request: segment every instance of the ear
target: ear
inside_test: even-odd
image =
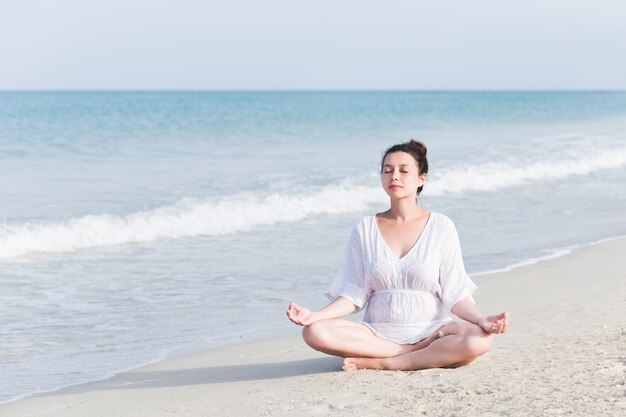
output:
[[[427,172],[419,175],[420,186],[424,185],[427,180],[428,176]]]

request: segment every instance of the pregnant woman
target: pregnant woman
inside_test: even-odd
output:
[[[293,322],[304,327],[303,336],[308,346],[328,354],[344,357],[343,366],[345,370],[363,369],[414,370],[441,367],[455,367],[467,364],[487,351],[492,345],[493,334],[506,332],[508,322],[508,313],[485,317],[476,307],[472,295],[477,288],[465,271],[458,235],[453,222],[443,214],[428,211],[418,205],[416,199],[422,190],[428,174],[427,148],[420,142],[413,140],[387,148],[381,162],[381,183],[390,200],[390,208],[384,212],[361,218],[353,228],[340,269],[326,294],[332,302],[317,311],[311,311],[292,302],[287,309],[287,316]],[[363,322],[355,322],[341,318],[365,308]],[[452,313],[464,321],[453,321]]]

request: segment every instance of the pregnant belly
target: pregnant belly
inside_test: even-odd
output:
[[[365,316],[366,321],[374,323],[420,324],[431,322],[442,318],[442,304],[436,295],[428,292],[420,291],[394,290],[396,291],[385,291],[375,292],[370,299]]]

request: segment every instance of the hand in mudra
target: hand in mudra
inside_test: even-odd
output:
[[[490,333],[505,333],[507,329],[508,325],[508,312],[505,312],[498,315],[487,316],[480,319],[478,324],[485,332]]]
[[[289,320],[298,325],[306,326],[314,322],[313,316],[313,312],[292,302],[289,306],[286,312]]]

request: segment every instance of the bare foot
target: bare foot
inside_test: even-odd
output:
[[[352,371],[360,369],[377,369],[381,370],[386,369],[384,363],[384,358],[345,358],[342,365],[343,370],[348,371]]]
[[[343,361],[342,369],[345,371],[351,371],[359,369],[358,366],[357,362],[358,358],[345,358]]]

